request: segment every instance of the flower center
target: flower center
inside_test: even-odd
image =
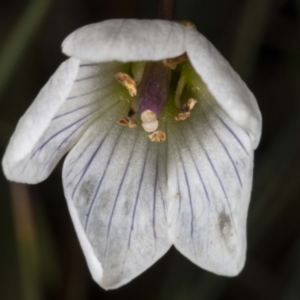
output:
[[[194,98],[189,95],[182,96],[186,86],[190,81],[191,77],[198,77],[191,66],[187,58],[186,53],[177,57],[168,59],[161,61],[139,62],[133,63],[131,67],[132,74],[122,73],[120,72],[115,75],[115,79],[119,81],[128,91],[131,97],[131,108],[127,116],[118,120],[118,124],[132,128],[136,127],[137,123],[133,118],[137,113],[141,121],[141,125],[146,132],[150,133],[148,136],[151,141],[156,142],[160,142],[166,140],[166,133],[160,128],[160,120],[166,105],[176,121],[185,121],[190,115],[192,110],[197,102]],[[167,104],[167,100],[171,98],[171,106]]]

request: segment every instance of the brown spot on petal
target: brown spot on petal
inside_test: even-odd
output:
[[[219,229],[221,233],[222,238],[227,241],[232,237],[232,229],[231,220],[229,216],[229,215],[225,214],[227,213],[225,212],[224,211],[219,214],[219,219],[218,221]]]

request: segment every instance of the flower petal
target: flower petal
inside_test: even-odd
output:
[[[195,107],[190,118],[183,122],[169,125],[168,134],[169,138],[168,151],[168,174],[169,204],[168,217],[170,224],[170,235],[176,248],[198,266],[218,274],[230,276],[238,274],[244,265],[246,246],[246,225],[247,211],[251,193],[253,162],[253,152],[250,138],[247,132],[238,126],[212,101],[207,101],[203,99]]]
[[[70,34],[64,41],[62,46],[62,50],[65,54],[93,62],[98,62],[111,61],[115,60],[124,62],[148,60],[158,60],[178,56],[186,51],[185,42],[186,28],[178,23],[160,20],[153,20],[118,19],[114,20],[109,20],[85,26]]]
[[[186,27],[174,22],[159,20],[149,20],[119,19],[117,20],[109,20],[85,26],[70,34],[63,43],[63,52],[68,55],[92,62],[100,62],[116,60],[126,62],[131,61],[154,60],[160,60],[177,56],[187,52],[191,62],[196,71],[201,77],[212,94],[227,114],[231,118],[239,125],[249,132],[254,149],[257,147],[261,133],[261,115],[254,96],[241,79],[209,41],[195,29],[191,27]]]
[[[164,144],[151,143],[144,131],[140,127],[132,129],[118,125],[115,120],[123,117],[128,105],[123,101],[114,106],[111,110],[93,123],[67,157],[64,164],[63,175],[64,188],[73,221],[94,280],[107,289],[116,288],[128,282],[148,268],[166,252],[171,245],[168,235],[164,201],[165,197],[164,193],[166,182],[165,163],[166,149]],[[93,249],[92,255],[89,249]],[[90,262],[91,256],[94,262]]]
[[[205,37],[195,30],[191,28],[187,37],[187,53],[194,68],[206,85],[212,95],[223,109],[234,122],[249,132],[253,146],[253,148],[256,148],[259,142],[261,134],[261,115],[255,98],[236,72],[233,70],[229,64],[215,48]]]
[[[36,183],[45,179],[51,172],[61,158],[77,141],[84,131],[97,116],[102,111],[107,109],[117,101],[119,97],[114,97],[113,91],[120,86],[116,81],[113,76],[116,72],[122,70],[120,63],[97,64],[95,65],[83,63],[79,66],[79,60],[72,58],[63,63],[41,91],[31,106],[20,120],[7,148],[3,161],[3,166],[6,176],[11,180],[28,183]]]

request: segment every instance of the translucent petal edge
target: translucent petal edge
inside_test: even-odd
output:
[[[53,117],[68,95],[72,87],[77,74],[79,64],[79,60],[75,58],[70,58],[61,64],[57,70],[42,89],[39,93],[34,101],[19,121],[15,130],[10,140],[2,161],[3,170],[7,178],[11,180],[17,180],[17,179],[12,171],[15,167],[23,158],[27,156],[50,124]]]

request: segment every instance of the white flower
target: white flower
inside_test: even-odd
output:
[[[44,87],[18,124],[9,144],[3,160],[3,169],[8,179],[26,183],[37,183],[47,178],[64,154],[70,151],[65,160],[63,170],[63,182],[65,194],[77,234],[94,280],[106,289],[115,288],[127,283],[154,263],[173,245],[196,265],[220,275],[235,276],[244,266],[246,247],[246,219],[252,184],[253,152],[259,142],[261,130],[261,116],[254,96],[217,50],[193,27],[160,20],[109,20],[81,28],[67,37],[63,44],[63,52],[71,57],[62,64]],[[130,73],[138,82],[142,77],[142,64],[132,62],[159,61],[180,56],[185,52],[189,59],[173,70],[168,101],[158,117],[159,127],[165,135],[163,143],[150,141],[141,124],[138,112],[131,118],[138,125],[134,128],[121,126],[116,122],[126,116],[133,101],[127,90],[114,77],[117,72]],[[176,122],[173,102],[174,94],[187,100],[190,96],[198,102],[185,120]]]

